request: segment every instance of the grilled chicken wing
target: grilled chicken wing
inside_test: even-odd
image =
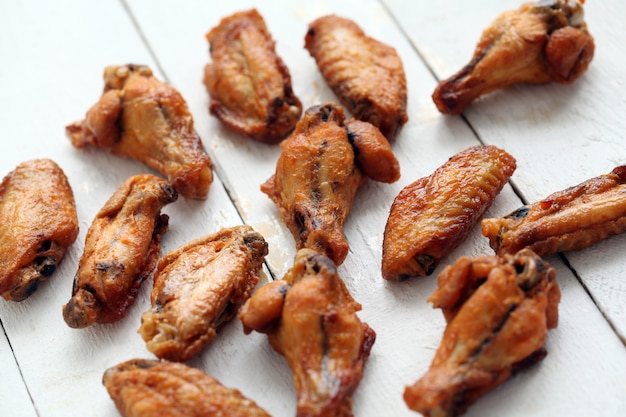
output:
[[[147,348],[159,358],[177,361],[186,361],[217,338],[217,331],[235,316],[240,306],[248,299],[259,279],[258,275],[267,252],[267,244],[261,235],[248,226],[238,226],[221,230],[217,233],[196,240],[164,256],[159,262],[154,278],[154,285],[151,295],[152,308],[143,314],[139,332],[147,344]]]
[[[365,35],[359,26],[351,20],[333,15],[319,18],[310,24],[305,39],[305,47],[315,59],[323,77],[342,103],[356,119],[365,121],[377,126],[386,138],[393,139],[408,120],[406,109],[407,103],[407,91],[406,78],[401,60],[394,48]]]
[[[270,344],[278,352],[284,356],[292,370],[297,397],[297,417],[351,417],[351,396],[361,380],[365,363],[375,340],[375,333],[369,326],[358,319],[356,313],[361,307],[351,296],[338,274],[335,266],[329,258],[309,249],[302,249],[297,253],[293,267],[282,280],[275,281],[259,289],[244,305],[238,314],[247,333],[254,330],[268,334]]]
[[[103,96],[87,113],[85,119],[67,126],[66,133],[75,147],[80,148],[89,145],[104,148],[117,155],[134,159],[163,174],[179,193],[187,198],[202,199],[206,198],[213,177],[210,158],[204,151],[199,136],[194,132],[192,116],[187,107],[186,103],[178,91],[154,77],[151,70],[147,66],[126,65],[106,67],[104,73],[105,86]]]
[[[161,208],[176,200],[178,194],[166,181],[150,174],[132,176],[123,183],[98,213],[87,233],[84,250],[74,281],[71,300],[63,307],[63,318],[71,328],[83,328],[95,323],[110,323],[120,320],[134,302],[140,285],[153,271],[159,255],[161,235],[167,230],[168,216],[160,213]]]
[[[67,249],[76,239],[79,228],[73,193],[65,174],[56,163],[48,159],[39,159],[22,162],[0,182],[0,294],[7,300],[22,301],[36,291],[39,282],[46,280],[53,274],[64,256]]]
[[[382,275],[386,280],[402,280],[415,276],[425,276],[432,273],[442,258],[462,242],[497,196],[516,168],[515,159],[504,151],[493,146],[478,146],[466,149],[453,157],[429,176],[420,179],[404,188],[395,199],[391,207],[384,234],[382,264]]]
[[[514,253],[524,248],[529,248],[541,256],[547,256],[563,251],[583,249],[611,236],[626,232],[626,166],[618,166],[611,173],[590,179],[578,185],[552,194],[543,200],[533,204],[524,206],[501,218],[485,219],[482,223],[482,234],[489,238],[491,247],[499,254]]]
[[[290,74],[287,67],[275,51],[275,45],[262,17],[255,9],[237,13],[225,18],[205,36],[209,42],[212,62],[205,67],[204,83],[211,98],[210,112],[230,128],[246,135],[255,140],[267,143],[277,143],[286,137],[294,128],[302,113],[302,104],[293,92]]]
[[[463,256],[453,265],[443,270],[438,279],[438,288],[428,300],[443,310],[447,323],[441,344],[427,373],[413,385],[406,388],[404,398],[410,408],[427,416],[455,416],[464,412],[467,407],[491,390],[511,377],[516,371],[540,361],[547,354],[543,346],[548,330],[557,327],[560,291],[555,279],[556,271],[530,250],[523,250],[517,254],[503,257],[488,256],[471,259]]]
[[[365,174],[378,181],[393,182],[399,178],[399,165],[387,141],[372,124],[353,121],[344,125],[344,110],[330,102],[309,108],[290,137],[281,144],[282,152],[277,162],[276,173],[261,186],[261,190],[276,203],[284,220],[294,237],[298,249],[305,247],[325,253],[338,265],[342,263],[348,253],[348,244],[343,233],[343,225],[351,208],[356,192],[364,181]]]
[[[106,370],[103,376],[103,383],[121,415],[125,417],[223,417],[271,417],[253,401],[244,397],[238,390],[225,387],[220,382],[197,369],[178,363],[153,360],[135,359],[121,363]]]
[[[432,97],[439,111],[445,114],[459,114],[475,99],[480,96],[516,83],[528,83],[541,84],[553,81],[561,83],[571,83],[586,71],[594,55],[594,40],[587,30],[582,6],[583,0],[540,0],[535,3],[525,3],[520,9],[503,13],[483,32],[470,63],[453,76],[439,83]]]

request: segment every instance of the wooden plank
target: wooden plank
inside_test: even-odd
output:
[[[137,332],[141,314],[148,309],[151,284],[145,283],[135,304],[125,319],[118,323],[77,330],[70,329],[62,320],[61,307],[70,299],[73,277],[84,246],[85,235],[96,213],[119,185],[129,176],[149,171],[142,165],[130,160],[118,158],[96,149],[75,150],[64,134],[65,125],[83,117],[88,108],[100,97],[103,86],[102,73],[106,65],[140,62],[148,64],[162,77],[125,10],[119,2],[86,2],[67,0],[58,2],[1,2],[0,7],[0,54],[3,64],[0,70],[0,112],[3,124],[0,170],[4,176],[21,161],[40,157],[52,158],[63,168],[73,188],[80,222],[80,235],[53,277],[26,301],[19,303],[0,301],[0,316],[40,417],[81,415],[96,416],[116,415],[115,408],[101,382],[105,369],[127,359],[151,356]],[[181,198],[163,211],[170,215],[170,229],[162,239],[162,254],[226,225],[242,224],[240,219],[218,178],[212,185],[207,201],[192,201]],[[10,401],[0,401],[0,416],[10,416],[26,414],[32,406],[28,399],[20,400],[18,391],[23,383],[10,373],[12,366],[8,358],[5,366],[6,342],[0,340],[3,354],[0,367],[2,378],[0,397],[4,399],[5,386],[12,393]],[[243,344],[248,341],[240,330],[227,339],[229,343]]]
[[[443,322],[440,313],[431,309],[426,300],[435,287],[434,277],[403,283],[386,283],[380,276],[382,233],[391,201],[403,186],[431,172],[459,150],[478,143],[472,131],[458,118],[442,118],[429,100],[436,82],[382,6],[375,1],[315,2],[276,1],[259,4],[249,1],[222,3],[185,3],[172,10],[168,1],[130,0],[130,8],[172,84],[184,92],[196,117],[198,128],[219,165],[219,172],[247,222],[266,235],[270,243],[269,266],[279,279],[291,264],[294,251],[292,238],[278,217],[276,208],[257,188],[273,173],[280,150],[276,147],[258,144],[228,131],[213,117],[206,117],[208,98],[201,83],[203,67],[208,60],[208,47],[203,35],[223,17],[237,11],[256,6],[264,17],[277,43],[277,50],[291,71],[295,91],[306,107],[334,97],[321,78],[313,60],[302,47],[307,24],[319,15],[334,13],[352,18],[371,35],[396,47],[404,62],[409,84],[409,122],[393,146],[400,160],[403,175],[398,183],[390,185],[368,183],[360,190],[345,229],[352,249],[340,271],[353,295],[363,306],[361,317],[377,331],[378,336],[362,382],[354,397],[354,413],[360,416],[412,416],[400,398],[405,385],[414,382],[427,368],[441,337]],[[626,365],[626,354],[622,345],[574,277],[558,258],[550,260],[558,269],[563,292],[560,327],[549,336],[549,356],[542,365],[520,375],[472,408],[468,415],[504,415],[509,416],[536,415],[549,416],[564,412],[577,416],[606,407],[602,412],[618,415],[626,411],[626,404],[622,399],[622,376],[617,370]],[[267,342],[255,336],[252,342],[258,349],[253,358],[236,357],[228,364],[217,364],[221,357],[214,351],[206,352],[194,363],[231,386],[236,386],[276,416],[292,415],[295,406],[288,368],[280,357],[268,351]],[[448,258],[449,262],[464,254],[477,255],[491,252],[478,229]],[[493,216],[516,208],[521,202],[508,186],[488,213]],[[239,369],[264,367],[254,374],[255,382],[240,378]],[[404,14],[416,17],[414,2],[405,5]],[[412,24],[419,26],[423,21],[418,15]],[[269,367],[272,371],[266,375],[258,375]],[[176,32],[177,43],[170,38]],[[242,173],[242,166],[251,168]]]
[[[590,1],[585,4],[585,19],[596,46],[594,58],[587,73],[570,85],[517,85],[493,93],[473,103],[464,114],[483,142],[504,148],[518,159],[518,169],[511,179],[527,203],[537,201],[557,191],[610,171],[616,166],[626,164],[626,149],[624,142],[626,103],[626,84],[623,80],[626,60],[615,58],[623,56],[622,40],[626,38],[626,29],[622,23],[622,16],[626,15],[626,3],[618,0],[600,2]],[[522,2],[518,0],[484,0],[478,8],[475,3],[456,0],[441,2],[413,2],[409,0],[384,0],[419,53],[440,80],[449,77],[469,61],[481,33],[501,12],[518,8]],[[622,301],[626,295],[626,285],[621,277],[626,269],[626,261],[623,256],[626,245],[626,235],[621,235],[590,249],[566,254],[567,258],[600,308],[618,332],[622,340],[626,340],[626,307]]]
[[[11,416],[20,417],[34,417],[38,415],[29,396],[27,388],[22,378],[10,345],[4,332],[4,328],[0,325],[0,374],[2,377],[2,384],[0,384],[0,410],[11,411]]]
[[[75,191],[81,228],[80,236],[54,277],[23,304],[0,302],[0,315],[38,412],[41,417],[76,415],[110,416],[117,414],[100,381],[105,368],[133,357],[152,357],[137,334],[140,314],[147,308],[149,286],[145,286],[127,318],[116,324],[72,331],[61,319],[60,308],[69,298],[72,280],[91,219],[117,186],[128,176],[146,170],[143,166],[93,150],[74,150],[64,136],[63,127],[84,114],[100,95],[102,67],[134,61],[158,69],[121,5],[110,2],[65,1],[52,3],[18,2],[0,3],[0,54],[15,65],[0,67],[0,109],[8,137],[21,139],[19,146],[3,140],[0,172],[8,172],[20,161],[36,157],[53,157],[65,170]],[[478,142],[462,120],[438,116],[428,97],[436,82],[380,4],[373,1],[297,2],[284,0],[258,6],[278,42],[278,49],[292,72],[295,90],[306,106],[334,98],[302,46],[307,23],[319,15],[331,12],[354,18],[369,34],[397,47],[409,76],[411,120],[393,146],[402,164],[403,178],[394,185],[367,183],[358,196],[346,229],[352,250],[340,271],[354,297],[364,305],[361,315],[379,334],[362,382],[354,397],[354,413],[359,416],[411,416],[401,398],[402,389],[426,371],[443,332],[443,318],[425,302],[435,286],[435,277],[403,283],[385,283],[379,275],[382,233],[390,203],[403,186],[432,171],[454,153]],[[251,1],[187,2],[175,6],[165,1],[130,2],[130,7],[165,73],[189,102],[199,132],[212,155],[223,182],[247,221],[270,240],[270,268],[280,278],[292,262],[293,240],[278,217],[277,210],[257,188],[273,171],[279,148],[253,143],[222,128],[206,111],[208,99],[200,80],[209,55],[203,34],[225,15],[253,5]],[[602,414],[625,415],[623,396],[623,371],[626,365],[624,348],[570,272],[555,258],[563,293],[560,326],[548,337],[549,356],[542,364],[520,374],[474,406],[467,415],[537,416]],[[264,335],[244,335],[238,320],[225,328],[215,344],[189,362],[254,399],[274,416],[294,415],[295,403],[290,371],[282,358],[270,348]],[[240,221],[218,178],[206,202],[180,200],[165,210],[171,217],[171,229],[164,237],[162,253],[202,234]],[[450,262],[463,254],[476,255],[490,252],[476,229],[467,241],[448,257]],[[521,202],[508,186],[489,212],[491,216],[514,208]],[[0,404],[0,415],[16,415],[15,402],[6,411]]]

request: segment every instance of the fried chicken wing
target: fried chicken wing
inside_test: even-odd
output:
[[[361,322],[355,313],[362,307],[351,296],[337,272],[335,265],[328,257],[309,249],[301,249],[296,255],[293,267],[282,280],[275,281],[261,288],[243,306],[239,313],[246,333],[254,330],[268,334],[270,345],[284,357],[292,370],[297,397],[297,417],[351,417],[351,396],[356,389],[363,375],[363,369],[377,334],[366,324]]]
[[[275,51],[275,45],[263,19],[256,9],[239,12],[225,18],[205,36],[209,42],[212,62],[205,66],[204,83],[211,98],[209,111],[228,127],[255,140],[271,144],[280,142],[293,130],[302,113],[302,105],[292,90],[290,74],[287,67]]]
[[[90,145],[106,149],[119,156],[135,159],[166,176],[168,180],[180,194],[187,198],[202,199],[206,198],[213,177],[210,158],[203,150],[201,140],[194,130],[192,117],[183,98],[178,91],[154,77],[152,72],[147,66],[126,65],[106,67],[104,73],[105,86],[103,96],[87,113],[85,119],[74,123],[66,127],[66,133],[74,146],[80,148]]]
[[[278,160],[275,174],[261,186],[261,190],[276,203],[287,226],[293,235],[298,249],[305,247],[325,253],[339,266],[348,254],[348,243],[343,233],[343,226],[351,208],[356,192],[365,180],[364,174],[368,174],[375,180],[393,182],[399,178],[399,165],[388,143],[376,128],[368,123],[344,123],[344,114],[342,109],[331,102],[309,108],[290,137],[281,143],[282,152]]]
[[[316,61],[323,77],[342,103],[356,119],[365,121],[377,126],[387,139],[393,139],[408,120],[406,109],[407,105],[407,84],[402,62],[395,49],[366,35],[356,23],[348,19],[332,15],[319,18],[310,24],[305,39],[305,47]]]
[[[240,307],[250,296],[259,279],[259,275],[267,250],[267,244],[261,235],[248,226],[239,226],[224,229],[214,234],[196,240],[164,256],[159,262],[154,278],[154,285],[151,295],[152,308],[143,314],[139,332],[147,344],[147,348],[159,358],[176,361],[185,361],[189,359],[213,341],[221,327],[235,316]]]
[[[455,155],[428,177],[424,177],[405,187],[394,200],[384,232],[382,264],[382,275],[387,280],[402,280],[415,276],[425,276],[432,273],[441,259],[462,242],[475,224],[479,221],[485,211],[493,202],[516,168],[515,158],[495,146],[475,146],[467,149]]]
[[[66,323],[73,328],[83,328],[95,323],[110,323],[120,320],[134,302],[141,284],[154,270],[159,255],[161,235],[167,231],[168,216],[159,212],[163,207],[177,199],[177,193],[168,182],[153,175],[146,174],[130,177],[120,186],[95,217],[87,233],[84,251],[79,262],[78,270],[74,279],[71,299],[63,308],[63,316]]]
[[[220,382],[199,370],[180,363],[153,360],[135,359],[121,363],[106,370],[103,376],[103,383],[121,415],[125,417],[224,417],[271,417],[262,409],[254,402],[244,397],[240,391],[223,386]]]
[[[611,173],[590,179],[580,184],[552,194],[543,200],[530,205],[526,205],[501,218],[485,219],[482,223],[482,233],[489,239],[491,247],[500,255],[517,252],[523,248],[529,248],[541,256],[547,256],[563,251],[583,249],[611,236],[626,232],[626,165],[617,167]]]
[[[443,338],[429,369],[415,384],[406,388],[404,398],[409,407],[427,417],[456,416],[463,413],[468,407],[491,390],[507,380],[517,371],[543,359],[546,354],[544,344],[548,330],[557,327],[560,290],[555,279],[556,271],[530,250],[524,250],[516,254],[503,257],[488,256],[471,259],[463,256],[453,265],[443,270],[438,279],[438,288],[428,300],[443,310],[447,323]]]
[[[475,99],[483,95],[516,83],[546,84],[550,82],[571,83],[586,71],[593,57],[595,48],[593,37],[588,33],[582,6],[583,0],[540,0],[535,3],[525,3],[517,10],[504,12],[483,32],[471,61],[457,73],[449,78],[440,82],[431,96],[440,112],[446,114],[459,114]]]
[[[79,228],[73,192],[63,171],[56,163],[48,159],[37,159],[22,162],[13,171],[6,175],[0,184],[0,293],[6,300],[22,301],[36,291],[39,283],[49,278],[63,258],[68,247],[72,245],[78,234]]]

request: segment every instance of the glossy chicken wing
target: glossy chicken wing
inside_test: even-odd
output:
[[[259,279],[259,275],[267,250],[267,244],[261,235],[248,226],[238,226],[224,229],[214,234],[196,240],[164,256],[159,262],[154,278],[154,285],[151,295],[152,308],[143,314],[139,332],[147,344],[147,348],[159,358],[177,361],[186,361],[214,340],[220,328],[234,317],[242,304],[249,298]]]
[[[407,105],[407,84],[402,62],[395,49],[372,38],[365,35],[359,26],[351,20],[333,15],[329,15],[319,18],[310,24],[305,39],[305,47],[315,59],[323,77],[342,103],[356,119],[365,121],[377,126],[386,138],[393,139],[408,120],[406,109]]]
[[[580,184],[552,194],[543,200],[530,205],[526,205],[501,218],[485,219],[482,223],[482,232],[489,240],[491,246],[499,255],[516,252],[524,248],[530,248],[541,256],[547,256],[563,251],[583,249],[611,236],[626,232],[626,166],[618,166],[611,173],[590,179]]]
[[[178,91],[154,77],[152,72],[147,66],[126,65],[106,67],[104,73],[105,86],[103,96],[87,113],[85,119],[67,126],[66,133],[75,147],[80,148],[89,145],[104,148],[117,155],[134,159],[165,175],[177,191],[186,198],[203,199],[207,196],[209,187],[213,179],[210,159],[203,149],[199,136],[194,132],[193,119],[184,100]]]
[[[48,159],[38,159],[24,162],[18,165],[13,171],[6,175],[0,184],[0,293],[6,300],[22,301],[36,291],[39,282],[46,280],[53,274],[64,256],[67,249],[75,240],[79,231],[76,209],[72,190],[64,173],[56,163]]]
[[[275,51],[275,45],[262,17],[255,9],[243,12],[239,12],[225,18],[205,36],[209,42],[212,62],[205,67],[204,83],[211,98],[209,111],[228,127],[255,140],[267,143],[277,143],[286,137],[294,128],[302,113],[302,105],[292,90],[290,74],[287,67]]]
[[[384,234],[382,264],[382,275],[387,280],[402,280],[416,276],[425,276],[432,273],[441,259],[462,242],[475,224],[479,221],[485,211],[493,202],[516,168],[515,159],[504,151],[493,146],[475,146],[467,149],[455,155],[428,177],[422,178],[404,188],[395,199],[391,207]]]
[[[244,305],[238,314],[247,333],[254,330],[268,334],[270,344],[278,352],[283,355],[292,370],[297,399],[297,417],[351,417],[351,396],[356,389],[363,375],[363,369],[375,339],[375,332],[366,324],[361,322],[355,313],[362,308],[351,296],[338,274],[334,263],[327,257],[309,249],[302,249],[297,253],[293,267],[282,280],[275,281],[259,289]]]
[[[121,363],[106,370],[103,376],[103,383],[122,417],[271,417],[254,402],[246,398],[237,390],[223,386],[220,382],[201,371],[183,364],[165,361],[135,359]]]
[[[166,181],[149,174],[132,176],[122,184],[95,217],[87,233],[84,252],[79,262],[78,270],[74,279],[71,299],[63,308],[63,316],[66,323],[73,328],[83,328],[95,323],[110,323],[120,320],[134,302],[141,283],[153,272],[159,255],[161,235],[167,230],[168,216],[160,213],[161,208],[176,200],[178,194]]]
[[[594,55],[594,40],[587,30],[582,6],[583,0],[540,0],[535,3],[525,3],[517,10],[504,12],[484,31],[474,53],[472,60],[456,74],[439,83],[432,97],[439,111],[445,114],[459,114],[475,99],[480,96],[516,83],[527,83],[542,84],[550,82],[571,83],[585,72]]]
[[[548,330],[557,327],[560,291],[555,279],[556,271],[530,250],[524,250],[515,255],[508,255],[504,257],[488,256],[471,259],[463,256],[453,265],[443,270],[438,279],[438,288],[429,299],[435,306],[443,310],[447,323],[443,338],[429,369],[415,384],[406,388],[404,398],[409,408],[428,417],[456,416],[462,413],[473,403],[493,389],[510,378],[516,371],[540,361],[547,354],[543,346]]]
[[[331,103],[309,108],[290,137],[281,143],[282,152],[278,160],[275,174],[261,186],[261,190],[276,203],[287,226],[293,235],[298,249],[305,247],[327,254],[338,266],[343,262],[348,252],[348,243],[343,233],[343,226],[351,208],[356,192],[368,175],[379,181],[393,182],[399,178],[399,165],[388,143],[376,128],[369,123],[353,122],[345,124],[343,109]]]

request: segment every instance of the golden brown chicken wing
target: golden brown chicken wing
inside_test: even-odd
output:
[[[369,326],[358,319],[356,313],[361,307],[351,296],[338,274],[334,263],[327,257],[309,249],[302,249],[297,253],[293,267],[282,280],[275,281],[259,289],[244,305],[238,314],[247,333],[254,330],[268,334],[270,344],[278,352],[284,356],[292,370],[297,397],[297,417],[351,417],[351,396],[361,380],[365,363],[375,340],[375,333]]]
[[[479,221],[485,211],[493,202],[516,168],[515,158],[495,146],[475,146],[467,149],[455,155],[428,177],[424,177],[405,187],[394,200],[384,232],[382,264],[382,275],[387,280],[402,280],[415,276],[425,276],[432,273],[441,259],[462,242],[475,224]]]
[[[438,279],[438,288],[428,300],[443,310],[447,323],[441,344],[427,373],[413,385],[406,388],[404,398],[409,407],[427,417],[457,416],[485,394],[510,378],[516,371],[540,361],[547,354],[543,346],[548,330],[557,327],[560,291],[555,279],[556,271],[530,250],[524,250],[515,255],[508,255],[504,257],[488,256],[471,259],[463,256],[453,265],[443,270]]]
[[[121,363],[106,370],[103,376],[103,383],[121,415],[127,417],[264,417],[271,417],[254,402],[244,397],[238,390],[225,387],[220,382],[201,371],[183,364],[156,360],[135,359]]]
[[[168,216],[160,213],[161,208],[176,200],[178,194],[166,181],[150,174],[132,176],[123,183],[98,213],[87,233],[84,250],[74,281],[71,300],[63,307],[63,317],[69,327],[76,328],[83,328],[95,323],[110,323],[120,320],[134,302],[140,285],[154,270],[159,255],[161,235],[167,231]]]
[[[202,199],[206,198],[213,177],[210,158],[204,151],[199,136],[194,132],[192,115],[180,93],[170,86],[154,77],[151,70],[147,66],[126,65],[106,67],[104,73],[105,86],[103,96],[87,113],[85,119],[67,126],[66,133],[75,147],[80,148],[89,145],[104,148],[117,155],[134,159],[163,174],[179,193],[187,198]]]
[[[290,74],[287,67],[275,51],[275,45],[262,17],[255,9],[243,12],[239,12],[225,18],[205,36],[209,42],[212,62],[205,67],[204,83],[211,98],[210,112],[230,128],[255,140],[267,143],[277,143],[286,137],[294,128],[302,113],[302,105],[292,90]]]
[[[323,77],[342,103],[356,119],[365,121],[377,126],[386,138],[393,139],[408,120],[406,109],[407,103],[407,84],[402,62],[395,49],[372,38],[365,35],[359,26],[351,20],[333,15],[329,15],[319,18],[310,24],[305,39],[305,47],[315,59]]]
[[[147,348],[159,358],[177,361],[186,361],[213,341],[221,327],[235,316],[240,307],[250,296],[259,279],[259,275],[267,250],[267,244],[261,235],[248,226],[238,226],[224,229],[214,234],[196,240],[164,256],[159,262],[154,278],[154,285],[151,295],[152,308],[143,314],[139,332],[147,344]]]
[[[609,174],[599,176],[588,180],[578,185],[552,194],[543,200],[530,205],[526,205],[501,218],[485,219],[482,223],[482,232],[490,241],[490,245],[499,255],[516,252],[524,248],[530,248],[541,256],[548,256],[563,251],[583,249],[611,236],[626,232],[626,165],[617,167]]]
[[[526,83],[543,84],[553,81],[561,83],[571,83],[585,72],[594,55],[594,40],[587,30],[582,6],[583,0],[540,0],[535,3],[525,3],[517,10],[504,12],[483,32],[471,61],[457,73],[449,78],[440,82],[432,96],[439,111],[445,114],[459,114],[475,99],[480,96],[516,83]]]
[[[65,174],[56,163],[48,159],[28,160],[18,165],[13,171],[6,175],[0,184],[0,293],[6,300],[22,301],[36,291],[39,283],[49,278],[54,272],[64,256],[67,249],[76,239],[79,228],[73,193]]]
[[[339,266],[348,254],[348,244],[343,232],[343,226],[351,208],[356,192],[365,179],[365,174],[378,181],[393,182],[399,178],[399,165],[387,141],[374,126],[368,123],[352,122],[345,124],[343,110],[331,102],[309,108],[290,137],[281,144],[282,152],[277,162],[276,173],[261,186],[261,190],[276,203],[287,226],[293,235],[298,249],[306,247],[326,254]]]

